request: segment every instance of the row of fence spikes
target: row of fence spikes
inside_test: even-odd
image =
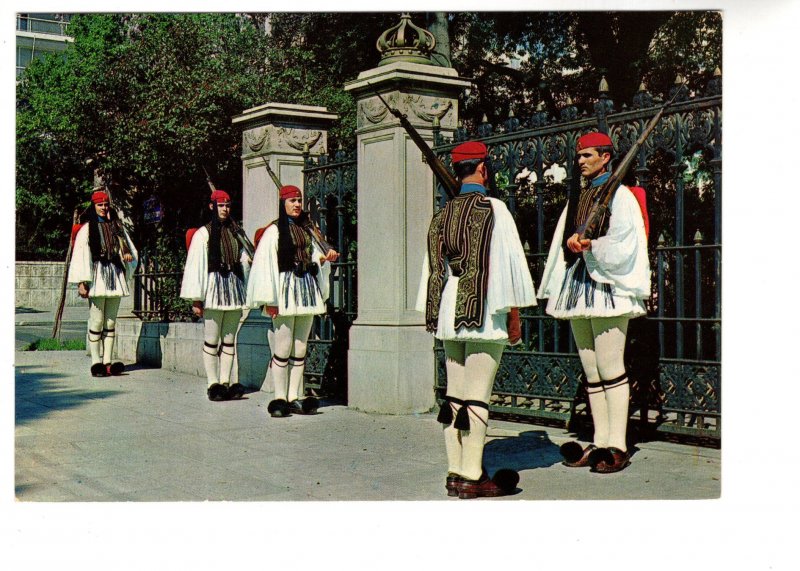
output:
[[[704,237],[699,228],[695,233],[693,237],[693,241],[695,245],[701,245],[703,241]],[[666,238],[663,232],[659,235],[657,243],[660,248],[666,245]]]
[[[639,101],[646,101],[648,105],[637,105],[637,107],[652,106],[653,103],[660,103],[664,98],[650,95],[643,80],[642,79],[633,103],[637,102],[636,98],[638,95]],[[607,96],[610,90],[606,77],[602,75],[598,90],[601,99],[610,101]],[[685,78],[678,72],[674,81],[674,85],[676,88],[686,83]],[[536,106],[535,113],[539,114],[546,113],[545,101],[540,101]],[[566,104],[562,109],[562,115],[567,110],[573,107],[573,99],[568,95],[566,100]],[[518,125],[513,109],[510,109],[507,121],[503,122],[508,125],[511,120],[515,120]],[[721,79],[721,70],[716,66],[712,79],[717,80]],[[440,129],[440,122],[437,116],[433,121],[433,129]],[[489,124],[488,117],[484,112],[480,124],[485,125]],[[463,130],[463,122],[459,120],[457,127]],[[584,110],[581,116],[588,116],[588,112]],[[627,109],[627,104],[623,104],[622,110]],[[642,97],[645,94],[650,97]]]

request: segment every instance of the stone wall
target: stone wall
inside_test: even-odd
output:
[[[138,363],[145,366],[155,367],[199,376],[204,383],[206,378],[201,352],[203,343],[203,322],[169,323],[147,322],[134,318],[122,318],[117,321],[116,331],[117,337],[115,350],[117,358],[127,363]],[[237,380],[247,387],[271,391],[272,386],[264,386],[264,381],[271,356],[266,335],[271,322],[257,311],[243,314],[237,339],[237,361],[232,376],[233,381]]]
[[[22,261],[16,262],[15,283],[15,306],[48,311],[55,311],[59,302],[64,269],[64,262],[32,262]],[[78,296],[76,287],[72,286],[67,288],[65,306],[86,306],[86,301]]]

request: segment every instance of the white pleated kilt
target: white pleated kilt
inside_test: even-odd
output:
[[[316,278],[309,273],[305,273],[299,276],[292,271],[287,271],[279,273],[280,289],[278,310],[281,316],[303,315],[317,315],[326,313],[326,306],[325,301]]]
[[[234,310],[241,310],[246,308],[246,288],[244,282],[233,272],[222,274],[218,272],[209,272],[204,303],[204,308],[207,309],[227,311]]]
[[[89,291],[89,297],[125,297],[130,295],[128,284],[124,271],[110,262],[97,261],[93,263],[93,277]]]
[[[559,319],[572,319],[627,316],[632,318],[646,314],[646,309],[642,300],[636,297],[620,294],[612,284],[605,284],[594,281],[588,273],[581,258],[567,269],[558,295],[550,296],[545,310],[547,314]]]
[[[496,313],[486,316],[482,327],[476,328],[460,327],[457,331],[454,327],[456,299],[458,284],[458,277],[450,275],[448,278],[442,293],[437,328],[435,335],[436,339],[451,341],[472,341],[489,343],[508,344],[507,319],[507,313]]]

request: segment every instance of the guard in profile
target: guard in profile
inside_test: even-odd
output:
[[[630,389],[624,361],[624,353],[629,319],[646,314],[643,300],[650,296],[650,267],[647,253],[646,214],[640,201],[627,186],[619,185],[610,199],[610,215],[603,214],[596,237],[584,237],[587,221],[594,216],[593,206],[608,189],[606,183],[611,176],[610,163],[614,152],[612,140],[604,133],[595,132],[583,135],[577,140],[577,163],[584,184],[573,189],[557,225],[542,279],[540,297],[548,299],[546,313],[556,318],[569,320],[585,375],[585,385],[594,426],[593,442],[585,446],[575,441],[564,444],[561,448],[565,466],[587,467],[598,473],[613,473],[623,469],[631,463],[626,440]]]
[[[117,212],[111,205],[109,196],[104,187],[97,187],[91,196],[91,204],[81,217],[74,240],[67,281],[77,285],[79,296],[89,299],[88,342],[92,364],[90,370],[92,377],[103,377],[121,374],[125,368],[122,362],[112,362],[115,340],[115,325],[121,299],[130,295],[128,280],[132,278],[138,262],[137,251]]]
[[[460,183],[460,192],[433,216],[428,233],[428,247],[416,309],[425,313],[427,329],[443,342],[446,357],[447,391],[437,419],[443,424],[448,467],[445,485],[448,495],[465,499],[503,496],[513,493],[520,479],[514,470],[500,469],[490,478],[483,465],[483,454],[494,378],[504,349],[509,342],[508,318],[512,308],[536,305],[536,294],[525,255],[514,220],[503,202],[486,194],[491,175],[487,161],[487,147],[481,142],[466,142],[452,149],[453,168]]]

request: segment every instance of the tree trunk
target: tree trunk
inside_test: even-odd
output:
[[[452,67],[451,58],[449,29],[447,12],[434,12],[427,14],[427,28],[434,36],[436,44],[431,54],[431,59],[434,65],[445,67]]]
[[[590,13],[579,13],[577,30],[582,34],[588,47],[592,62],[596,70],[606,77],[610,88],[610,96],[618,108],[623,103],[630,104],[641,80],[649,46],[656,31],[673,16],[672,12],[660,12]]]

